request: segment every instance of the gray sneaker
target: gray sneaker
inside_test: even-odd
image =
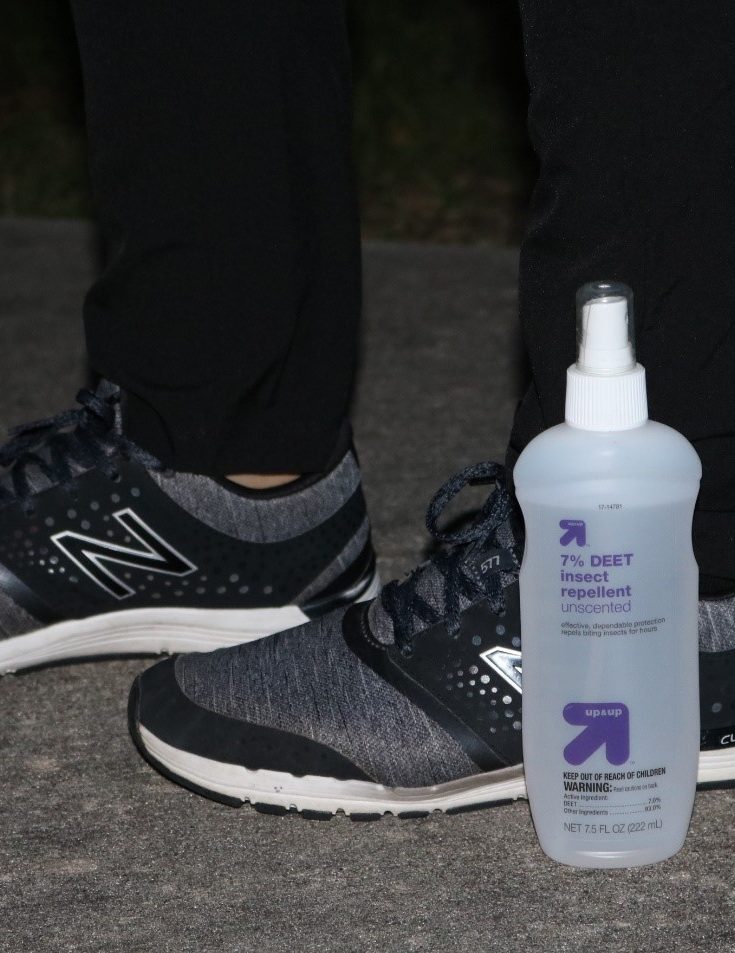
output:
[[[78,409],[15,430],[9,443],[0,449],[0,464],[6,468],[0,480],[0,674],[62,660],[111,655],[209,650],[257,638],[299,624],[376,593],[378,585],[358,464],[351,449],[340,453],[324,476],[302,479],[272,493],[249,493],[229,481],[167,470],[124,436],[120,419],[118,389],[104,382],[96,393],[81,391]]]
[[[408,817],[488,806],[525,796],[521,740],[522,667],[518,585],[521,533],[499,466],[480,463],[449,481],[432,500],[427,523],[434,534],[451,546],[399,583],[389,583],[373,603],[353,606],[260,642],[159,663],[136,680],[131,693],[129,714],[133,737],[145,758],[164,775],[203,795],[237,806],[247,801],[260,810],[280,814],[293,810],[312,817],[328,817],[339,811],[366,820],[388,813]],[[699,782],[717,787],[735,780],[735,649],[717,642],[716,633],[727,625],[732,647],[735,599],[717,609],[704,605],[701,614],[702,741]],[[445,503],[468,482],[499,481],[474,523],[452,537],[437,530],[437,520]]]

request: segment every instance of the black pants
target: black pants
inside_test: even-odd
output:
[[[358,226],[349,156],[349,67],[341,0],[213,0],[209,3],[163,0],[73,0],[86,86],[92,172],[102,226],[115,251],[110,266],[87,300],[85,319],[91,364],[127,390],[127,425],[132,437],[175,467],[208,473],[318,471],[327,459],[346,415],[353,370],[360,293]],[[651,415],[688,435],[701,455],[705,472],[694,530],[697,555],[707,586],[731,588],[735,573],[735,249],[730,230],[735,213],[735,13],[729,0],[654,2],[647,0],[521,0],[531,98],[529,127],[542,165],[521,258],[521,320],[534,380],[514,420],[510,462],[534,435],[563,418],[564,369],[574,358],[574,290],[596,277],[624,280],[635,289],[638,357],[647,368]]]
[[[72,0],[84,75],[92,180],[101,228],[113,254],[108,269],[88,296],[84,315],[91,366],[127,391],[126,425],[132,437],[177,469],[210,473],[319,471],[331,454],[347,412],[355,359],[360,297],[359,231],[350,160],[350,69],[341,2],[331,0]]]

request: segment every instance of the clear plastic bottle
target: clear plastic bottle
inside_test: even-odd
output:
[[[685,839],[695,795],[699,739],[697,614],[698,575],[691,542],[692,515],[702,473],[699,458],[687,440],[671,428],[648,420],[644,369],[635,360],[632,344],[632,292],[624,285],[600,281],[585,286],[578,292],[578,361],[567,372],[566,422],[542,433],[522,452],[514,471],[515,486],[526,524],[526,544],[520,579],[523,665],[523,737],[525,776],[533,819],[543,851],[558,862],[586,867],[625,867],[660,861],[676,853]]]

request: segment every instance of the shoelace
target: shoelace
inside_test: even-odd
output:
[[[382,591],[381,599],[383,607],[393,621],[396,644],[405,656],[411,655],[415,618],[428,627],[444,621],[450,634],[454,637],[459,633],[462,597],[471,602],[478,597],[478,582],[467,573],[465,559],[472,545],[482,545],[492,541],[497,530],[509,517],[512,507],[511,498],[505,484],[505,470],[502,465],[491,462],[481,462],[464,469],[444,483],[433,497],[427,510],[426,525],[433,538],[452,546],[416,568],[406,579],[387,584]],[[438,529],[438,521],[449,502],[466,486],[495,483],[495,487],[473,520],[454,533],[444,532]],[[419,578],[431,566],[443,576],[443,605],[435,609],[418,592]],[[500,572],[489,572],[481,593],[494,612],[502,612],[505,607]]]
[[[26,514],[31,515],[34,510],[32,499],[34,491],[29,475],[29,469],[34,466],[44,475],[50,485],[60,485],[73,499],[75,495],[73,463],[84,469],[97,468],[112,480],[119,479],[119,474],[114,460],[115,450],[127,459],[136,459],[149,468],[160,469],[161,465],[154,457],[139,448],[115,429],[115,405],[120,402],[118,394],[103,398],[87,389],[81,389],[75,399],[81,406],[47,418],[12,428],[8,433],[10,440],[0,448],[0,466],[10,468],[9,479],[0,484],[0,506],[20,500]]]

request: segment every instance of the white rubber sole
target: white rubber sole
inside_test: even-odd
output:
[[[342,812],[346,814],[375,815],[459,810],[477,805],[516,799],[525,795],[522,767],[516,767],[428,787],[414,788],[392,788],[372,782],[339,780],[317,776],[296,777],[288,773],[265,770],[251,770],[241,766],[215,761],[180,750],[162,741],[140,724],[138,728],[140,741],[148,755],[161,767],[178,779],[227,799],[293,810],[331,814]]]
[[[0,675],[31,667],[77,658],[207,651],[256,640],[271,634],[298,626],[310,620],[299,607],[291,605],[277,608],[255,609],[226,609],[222,610],[166,607],[122,610],[78,620],[65,621],[25,634],[0,641]],[[377,573],[357,601],[373,599],[381,587]]]
[[[336,780],[332,778],[315,776],[296,777],[288,773],[265,770],[251,770],[242,766],[218,762],[180,750],[160,740],[143,726],[138,726],[139,740],[152,760],[176,779],[226,800],[291,811],[370,816],[392,814],[396,816],[458,811],[488,806],[527,797],[522,765],[428,787],[406,788],[391,788],[373,782]],[[700,752],[698,784],[716,784],[735,779],[735,748],[728,750]]]
[[[718,785],[731,781],[735,781],[735,746],[718,750],[701,751],[699,758],[698,784],[707,785]]]

